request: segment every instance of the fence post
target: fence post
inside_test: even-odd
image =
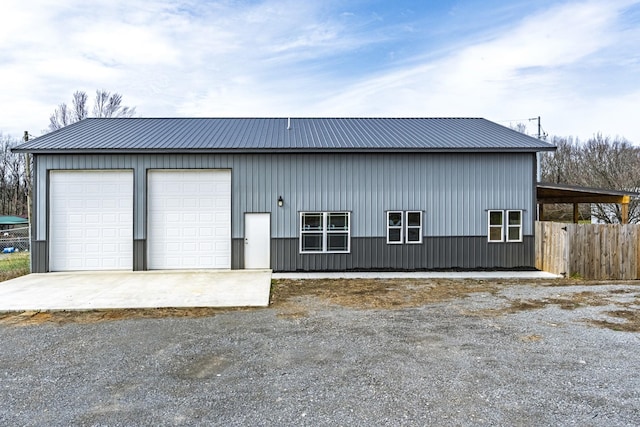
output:
[[[574,224],[568,224],[563,228],[564,232],[562,236],[564,243],[564,252],[563,256],[564,260],[564,277],[570,277],[573,273],[572,269],[571,248],[572,244],[571,243],[571,236],[573,233],[573,228]],[[570,226],[572,233],[569,232]]]

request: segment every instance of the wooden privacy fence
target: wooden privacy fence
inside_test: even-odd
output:
[[[571,224],[537,221],[536,226],[536,269],[564,275],[568,277],[577,276],[587,279],[604,280],[634,280],[640,278],[640,224],[611,225],[595,224]]]

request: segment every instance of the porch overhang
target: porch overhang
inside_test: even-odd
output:
[[[578,223],[578,203],[613,203],[621,205],[622,217],[622,224],[628,223],[629,217],[629,205],[631,198],[639,196],[639,194],[634,192],[603,189],[560,184],[542,183],[538,183],[536,190],[539,209],[538,219],[543,220],[544,204],[573,204],[573,222]]]

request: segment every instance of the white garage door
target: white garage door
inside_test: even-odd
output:
[[[231,265],[231,172],[227,170],[206,170],[150,170],[148,174],[148,233],[147,240],[149,269],[229,269]]]
[[[50,171],[50,218],[49,235],[50,243],[49,270],[54,271],[99,270],[132,270],[133,264],[133,176],[132,171],[113,171],[80,170],[76,171]]]

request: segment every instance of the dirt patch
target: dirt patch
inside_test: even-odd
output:
[[[528,310],[538,310],[554,304],[564,310],[574,310],[585,307],[616,306],[621,310],[608,311],[604,314],[626,320],[622,322],[615,322],[603,320],[585,319],[584,321],[593,325],[618,331],[640,332],[640,312],[637,308],[640,304],[640,289],[626,288],[604,290],[600,292],[590,291],[584,291],[564,294],[552,297],[527,300],[511,300],[505,307],[480,310],[471,312],[467,314],[486,316],[502,316]],[[635,297],[630,301],[621,301],[615,298],[623,295],[635,296]]]
[[[188,380],[200,380],[213,378],[220,375],[223,371],[231,365],[232,361],[227,357],[216,355],[207,355],[199,358],[193,361],[189,361],[179,370],[173,375],[178,378]]]
[[[248,310],[243,308],[155,308],[153,309],[125,309],[103,310],[77,311],[60,311],[44,312],[30,311],[18,313],[0,313],[0,325],[24,326],[51,323],[58,325],[70,323],[77,323],[84,324],[108,321],[131,319],[177,317],[189,317],[193,318],[198,317],[208,317],[232,311]]]
[[[603,320],[587,320],[588,323],[604,328],[606,328],[617,331],[630,332],[640,332],[640,311],[636,310],[615,310],[606,312],[607,315],[625,320],[622,322],[614,322]]]
[[[609,299],[611,294],[617,295],[621,294],[620,290],[611,290],[613,291],[601,292],[585,291],[566,294],[560,296],[531,300],[515,300],[510,302],[508,306],[501,308],[484,310],[477,312],[487,314],[496,315],[511,314],[526,310],[542,309],[550,305],[556,305],[565,310],[574,310],[583,307],[593,307],[610,305],[614,304],[623,307],[630,305],[629,303],[625,303]],[[625,292],[623,293],[637,292],[635,291]]]
[[[474,293],[487,293],[494,294],[505,285],[501,282],[477,280],[446,280],[394,279],[390,280],[378,279],[333,279],[319,280],[282,280],[275,282],[272,286],[272,307],[278,308],[282,313],[296,311],[295,307],[301,308],[301,304],[295,304],[305,297],[314,297],[320,299],[329,304],[358,309],[395,309],[415,307],[433,303],[443,302],[466,297]]]

